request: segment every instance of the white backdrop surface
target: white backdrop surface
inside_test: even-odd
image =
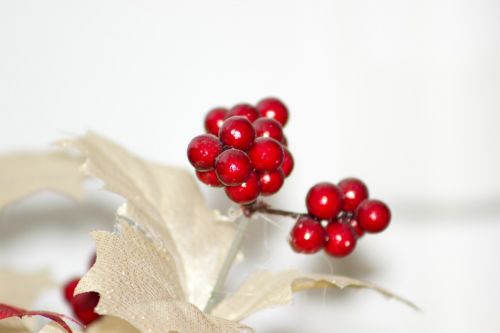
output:
[[[18,1],[0,1],[0,152],[43,147],[60,137],[94,130],[123,144],[144,157],[188,168],[184,150],[189,139],[202,131],[202,119],[208,108],[245,101],[254,102],[268,95],[280,96],[289,106],[292,115],[286,130],[297,164],[293,175],[273,203],[288,209],[303,210],[305,192],[315,182],[355,175],[367,181],[373,195],[391,203],[395,219],[387,233],[365,237],[352,257],[342,260],[300,256],[291,252],[285,240],[291,221],[282,221],[283,229],[260,222],[255,224],[246,243],[247,261],[235,268],[228,289],[241,282],[252,268],[298,267],[308,271],[345,273],[381,284],[415,301],[424,311],[418,314],[393,302],[389,302],[368,291],[332,291],[298,295],[294,305],[258,314],[245,321],[262,332],[498,332],[500,326],[499,252],[500,213],[500,2],[494,0],[346,1]],[[87,201],[78,205],[53,195],[37,196],[0,214],[0,264],[30,269],[48,266],[61,282],[82,271],[92,247],[87,231],[110,226],[117,199],[100,194],[92,186]],[[203,189],[213,208],[225,209],[229,203],[216,191]],[[39,300],[39,305],[65,310],[55,290]]]

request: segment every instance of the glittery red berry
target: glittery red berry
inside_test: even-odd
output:
[[[242,116],[246,118],[251,122],[253,122],[257,119],[258,119],[260,115],[258,110],[253,106],[249,104],[243,103],[242,104],[238,104],[234,106],[230,109],[226,115],[226,118],[229,118],[233,116]]]
[[[270,172],[275,170],[280,167],[283,161],[284,153],[282,145],[274,139],[261,137],[256,139],[252,147],[249,151],[248,154],[253,166],[257,171],[261,172],[265,171]]]
[[[369,195],[368,190],[365,184],[361,180],[354,178],[347,178],[339,182],[338,186],[341,191],[343,195],[343,210],[349,212],[354,212],[359,205],[363,200],[367,199]]]
[[[189,160],[194,167],[198,170],[210,170],[214,168],[215,161],[217,157],[222,151],[223,147],[221,143],[217,137],[211,134],[204,134],[196,137],[192,139],[188,146],[187,152]]]
[[[233,201],[240,204],[244,205],[254,203],[260,193],[260,187],[258,177],[256,173],[253,170],[247,180],[240,185],[234,186],[229,186],[225,187],[225,191],[227,196]]]
[[[350,226],[354,233],[357,237],[358,238],[362,237],[364,235],[364,231],[360,226],[357,220],[353,217],[342,217],[342,218],[335,220],[332,222],[336,222]]]
[[[299,218],[291,231],[290,236],[290,243],[292,247],[296,252],[309,254],[317,252],[323,248],[327,240],[326,233],[320,222],[308,216],[304,216]]]
[[[219,181],[219,180],[215,171],[216,170],[211,170],[207,171],[196,171],[196,175],[199,180],[205,184],[214,187],[220,187],[224,185]]]
[[[269,137],[273,138],[279,142],[282,142],[284,137],[282,127],[280,123],[273,119],[262,117],[253,122],[253,125],[256,131],[256,137]]]
[[[332,219],[336,217],[340,211],[342,206],[342,195],[338,187],[331,183],[323,182],[315,185],[308,191],[306,198],[306,204],[309,214],[321,219]]]
[[[383,231],[389,224],[391,217],[391,213],[387,205],[381,201],[377,200],[371,200],[367,199],[361,203],[358,207],[356,211],[356,216],[359,223],[361,227],[367,232],[374,233]]]
[[[292,173],[294,166],[294,160],[292,155],[288,149],[286,148],[284,148],[284,154],[283,161],[281,167],[286,178],[287,177]]]
[[[67,301],[70,302],[73,297],[74,293],[75,290],[80,280],[79,278],[75,278],[68,282],[64,287],[64,296]]]
[[[206,132],[212,134],[216,136],[218,136],[219,130],[223,123],[225,118],[228,111],[224,108],[219,107],[213,109],[209,111],[205,117],[204,124]]]
[[[353,231],[349,225],[336,222],[328,223],[326,230],[328,236],[328,240],[325,247],[325,252],[330,255],[336,257],[342,257],[346,256],[351,253],[354,249],[356,245],[356,237]]]
[[[271,172],[264,172],[259,174],[259,178],[261,189],[261,194],[265,196],[271,195],[276,193],[280,190],[284,183],[285,177],[280,167],[276,170]]]
[[[287,107],[279,99],[275,98],[267,98],[262,100],[257,104],[257,108],[259,111],[261,116],[274,119],[278,121],[283,127],[286,125],[289,116]]]
[[[94,310],[98,303],[100,298],[98,293],[92,292],[85,293],[76,295],[71,299],[70,303],[74,314],[83,324],[88,325],[100,317]]]
[[[235,116],[225,120],[220,129],[219,133],[219,137],[223,144],[230,147],[245,150],[249,149],[252,145],[255,138],[255,130],[251,123],[247,118],[240,116]]]
[[[216,159],[215,168],[218,179],[225,185],[232,186],[240,185],[242,183],[247,180],[252,170],[252,166],[248,156],[246,153],[240,150],[232,148],[221,153]]]

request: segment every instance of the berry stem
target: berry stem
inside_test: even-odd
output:
[[[222,289],[235,258],[240,249],[242,243],[243,237],[248,226],[250,221],[249,217],[245,215],[239,218],[236,234],[231,245],[213,289],[210,297],[204,310],[205,313],[210,313],[213,309],[217,303],[218,297],[218,292]]]
[[[302,216],[307,215],[306,213],[302,213],[294,212],[283,210],[271,208],[267,203],[260,201],[248,206],[242,206],[242,209],[245,216],[250,217],[257,212],[267,214],[294,218],[298,218]]]

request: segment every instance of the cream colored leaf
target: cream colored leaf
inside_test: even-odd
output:
[[[239,332],[244,327],[237,323],[205,314],[194,305],[186,301],[179,282],[179,278],[173,258],[165,248],[160,249],[149,240],[143,232],[122,221],[118,226],[118,231],[114,233],[101,231],[93,234],[96,244],[97,260],[93,267],[82,279],[77,288],[77,293],[92,291],[98,292],[101,296],[100,301],[96,309],[99,314],[116,316],[125,320],[133,325],[141,332],[157,333],[176,332],[182,333],[199,332],[207,333],[226,332]]]
[[[342,289],[347,287],[352,288],[365,288],[372,289],[387,297],[396,299],[415,309],[419,309],[414,304],[386,290],[369,283],[342,276],[313,274],[303,274],[293,270],[289,270],[279,272],[259,271],[250,276],[248,280],[233,294],[229,296],[219,303],[210,314],[220,317],[235,321],[239,321],[249,316],[254,313],[263,309],[291,303],[293,294],[295,292],[316,288],[334,287]]]
[[[60,326],[56,324],[52,323],[44,326],[39,332],[40,333],[66,333],[66,331]],[[73,330],[73,333],[83,333],[80,331],[75,329],[71,329]]]
[[[58,153],[17,153],[0,156],[0,208],[1,208],[33,193],[43,190],[52,190],[61,192],[77,198],[82,197],[82,189],[80,185],[82,180],[82,176],[78,169],[81,163],[81,159],[66,154]]]
[[[103,316],[103,317],[89,325],[85,330],[85,333],[140,333],[139,331],[125,321],[115,317],[111,316]],[[58,324],[50,323],[43,327],[38,333],[65,333],[64,329],[62,329]],[[81,333],[81,331],[73,329],[73,333]]]
[[[55,285],[46,271],[31,273],[23,273],[10,270],[2,270],[0,273],[0,303],[4,303],[23,308],[31,308],[36,297],[43,291]],[[0,321],[0,333],[29,332],[28,327],[33,327],[33,320],[30,318],[18,319],[20,318],[11,318]]]
[[[94,322],[86,329],[86,333],[140,333],[138,330],[122,319],[111,316],[105,316],[100,319]]]
[[[214,214],[207,206],[192,175],[181,169],[147,162],[134,156],[121,147],[91,132],[82,138],[63,142],[64,146],[75,147],[88,158],[83,167],[88,174],[103,180],[108,189],[127,198],[127,204],[120,212],[143,227],[158,246],[163,247],[171,254],[176,263],[181,284],[188,301],[200,308],[204,308],[211,294],[225,257],[235,233],[234,225],[229,223],[218,223]]]

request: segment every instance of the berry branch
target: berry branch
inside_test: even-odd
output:
[[[198,179],[207,185],[215,187],[223,187],[228,198],[240,205],[244,216],[248,219],[256,213],[290,217],[297,220],[290,233],[290,244],[296,252],[310,254],[323,250],[332,257],[345,257],[353,251],[359,238],[366,232],[375,233],[383,231],[389,224],[391,217],[390,209],[382,201],[370,199],[367,186],[360,180],[355,178],[345,178],[337,184],[322,182],[311,187],[306,196],[307,213],[299,213],[273,208],[264,202],[258,200],[260,196],[269,196],[278,192],[294,168],[294,159],[287,147],[288,143],[283,130],[289,118],[288,108],[277,98],[267,98],[260,101],[255,107],[249,104],[239,104],[229,109],[219,108],[212,109],[206,116],[204,122],[206,133],[192,139],[187,148],[188,159],[195,169]]]
[[[306,213],[300,213],[277,209],[272,208],[270,205],[262,201],[257,201],[256,203],[249,205],[245,205],[241,206],[243,213],[246,217],[250,217],[257,212],[272,215],[281,216],[294,218],[296,219],[302,216],[307,215]]]

